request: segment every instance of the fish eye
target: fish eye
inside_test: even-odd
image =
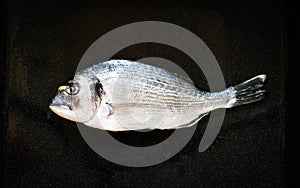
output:
[[[68,82],[68,83],[67,87],[65,91],[70,95],[75,95],[79,93],[79,88],[78,84],[77,84],[73,82]]]

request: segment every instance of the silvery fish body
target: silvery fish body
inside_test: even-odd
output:
[[[71,120],[81,122],[88,126],[104,130],[117,131],[152,129],[173,129],[189,127],[195,124],[204,116],[214,109],[231,107],[256,101],[261,99],[265,96],[265,91],[261,89],[266,77],[265,75],[260,75],[237,85],[220,92],[208,92],[202,91],[195,87],[192,81],[188,79],[169,72],[163,69],[149,65],[137,62],[125,60],[111,60],[94,65],[76,73],[73,80],[69,81],[67,85],[59,87],[57,96],[53,100],[50,107],[54,112],[61,116]]]

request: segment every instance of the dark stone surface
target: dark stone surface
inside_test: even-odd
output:
[[[241,1],[235,0],[220,2],[184,3],[180,5],[144,5],[140,3],[132,5],[94,4],[81,4],[70,1],[61,1],[37,2],[29,4],[14,0],[7,3],[7,52],[8,92],[5,99],[7,103],[7,121],[4,127],[4,153],[2,157],[4,181],[6,185],[37,184],[57,185],[76,184],[86,185],[95,184],[105,187],[115,186],[138,187],[181,187],[185,186],[218,187],[236,186],[243,187],[280,187],[285,185],[285,162],[286,92],[286,69],[287,35],[286,8],[284,3],[275,1]],[[147,20],[155,20],[173,23],[186,28],[201,38],[209,47],[216,57],[222,69],[227,87],[262,73],[267,74],[266,89],[271,93],[266,100],[228,110],[219,137],[205,153],[198,153],[198,146],[204,131],[208,118],[204,118],[198,125],[195,135],[183,150],[166,162],[146,168],[132,168],[116,165],[102,158],[92,151],[82,138],[75,124],[50,112],[48,106],[58,87],[72,76],[81,57],[87,48],[103,34],[119,26],[129,23]],[[151,56],[163,57],[179,64],[184,68],[199,88],[208,89],[207,85],[202,73],[188,57],[175,49],[161,45],[149,43],[131,46],[117,53],[115,57],[134,59]],[[133,145],[142,145],[154,143],[168,136],[170,132],[157,131],[153,133],[111,133],[118,139]]]

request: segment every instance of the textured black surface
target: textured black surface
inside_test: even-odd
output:
[[[13,0],[7,3],[7,28],[6,32],[7,62],[3,67],[7,67],[8,78],[7,82],[8,92],[5,96],[3,105],[9,108],[2,113],[8,117],[2,133],[4,137],[4,154],[2,158],[4,183],[8,185],[33,184],[62,185],[79,183],[83,185],[96,184],[106,187],[114,186],[139,187],[181,187],[185,186],[220,187],[234,186],[245,187],[251,186],[260,187],[264,186],[277,187],[286,185],[285,176],[285,150],[286,104],[285,100],[286,88],[286,65],[287,35],[286,8],[284,3],[275,1],[241,1],[235,0],[220,2],[186,3],[181,5],[147,6],[140,3],[133,5],[93,4],[74,4],[70,1],[57,2],[53,1],[28,4]],[[205,153],[198,153],[198,146],[204,131],[208,118],[204,118],[198,125],[195,135],[184,149],[168,161],[154,166],[143,168],[132,168],[116,165],[102,158],[92,151],[82,138],[74,122],[67,121],[50,112],[48,106],[58,87],[72,76],[81,57],[87,48],[103,34],[121,25],[144,20],[154,20],[174,23],[187,29],[199,36],[209,47],[216,57],[222,69],[227,86],[238,83],[261,73],[267,74],[266,89],[271,93],[266,100],[228,110],[219,137]],[[147,43],[129,47],[119,52],[115,57],[134,59],[151,56],[163,57],[172,60],[184,68],[199,88],[208,89],[207,85],[202,73],[188,57],[175,49],[156,44]],[[168,136],[170,132],[157,131],[153,133],[111,133],[118,139],[133,145],[143,145],[152,144]]]

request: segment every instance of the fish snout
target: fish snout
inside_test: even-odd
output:
[[[76,115],[74,111],[72,111],[72,110],[69,106],[60,104],[51,103],[49,106],[50,110],[54,112],[56,114],[60,116],[70,120],[72,121],[76,121]]]

